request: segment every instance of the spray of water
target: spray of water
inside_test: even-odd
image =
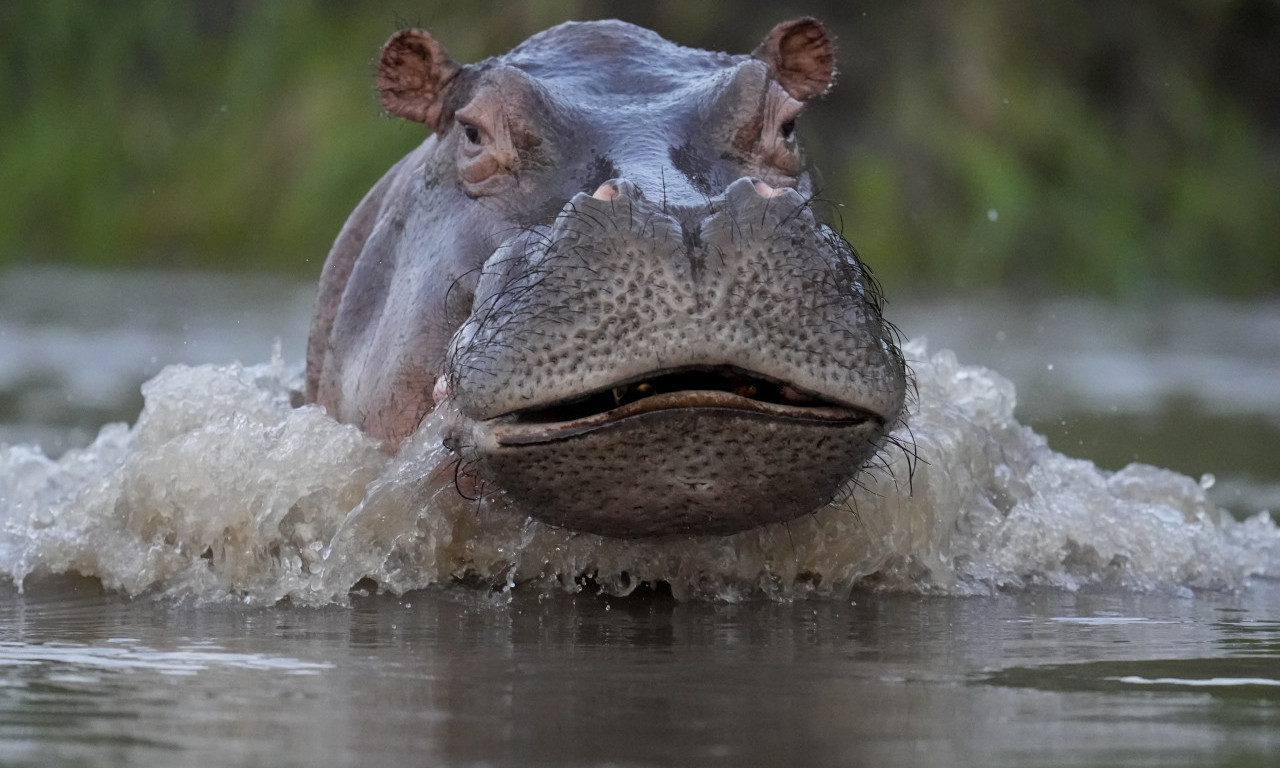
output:
[[[919,340],[904,347],[915,371],[919,394],[904,430],[878,466],[861,475],[852,494],[799,520],[726,537],[680,536],[624,542],[552,528],[512,512],[499,492],[473,500],[455,490],[455,460],[439,443],[443,414],[431,415],[394,458],[354,428],[334,422],[315,406],[292,407],[300,371],[278,359],[260,366],[172,366],[144,385],[145,407],[135,426],[108,425],[93,444],[52,461],[31,446],[0,446],[0,571],[18,585],[50,575],[76,573],[98,578],[110,591],[211,601],[344,603],[353,585],[372,579],[380,589],[398,592],[464,579],[500,588],[600,589],[622,595],[644,583],[665,582],[679,598],[719,599],[841,597],[857,586],[963,595],[1039,585],[1075,590],[1094,586],[1146,590],[1220,589],[1242,586],[1252,577],[1280,578],[1280,531],[1265,512],[1239,522],[1213,506],[1200,482],[1143,464],[1112,473],[1052,451],[1042,438],[1014,419],[1014,386],[991,370],[961,365],[950,351],[930,355]]]

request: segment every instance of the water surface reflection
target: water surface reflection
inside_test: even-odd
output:
[[[1274,755],[1280,747],[1280,587],[1263,582],[1240,594],[1207,593],[1190,597],[1033,591],[990,598],[925,598],[862,593],[851,602],[686,604],[650,594],[622,599],[518,591],[508,595],[459,586],[394,597],[359,597],[351,608],[242,610],[231,606],[199,608],[54,590],[41,596],[5,594],[0,611],[0,754],[6,764],[94,763],[101,765],[241,764],[628,765],[788,764],[903,765],[1222,764],[1231,757]]]

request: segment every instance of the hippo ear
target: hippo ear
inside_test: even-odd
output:
[[[800,18],[777,24],[752,55],[769,64],[781,85],[794,98],[805,101],[824,94],[828,91],[835,77],[835,60],[833,47],[827,32],[817,20],[810,18]]]
[[[439,130],[442,113],[442,95],[447,84],[461,68],[430,35],[421,30],[407,29],[394,34],[383,47],[377,67],[375,79],[384,109],[390,114],[425,124],[433,130]]]

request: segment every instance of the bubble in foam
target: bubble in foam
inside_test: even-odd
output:
[[[503,589],[528,584],[575,590],[587,581],[612,594],[626,594],[644,582],[666,582],[678,598],[841,597],[861,583],[888,589],[964,594],[1036,585],[1075,589],[1094,584],[1136,589],[1228,588],[1255,576],[1280,577],[1280,532],[1265,514],[1237,523],[1208,502],[1202,482],[1140,464],[1112,473],[1051,451],[1044,439],[1014,420],[1015,388],[991,370],[961,365],[950,351],[928,356],[923,341],[907,345],[919,392],[904,427],[848,496],[801,519],[730,536],[616,540],[553,528],[518,514],[499,491],[470,498],[455,488],[455,460],[439,441],[447,400],[391,458],[358,429],[332,421],[318,406],[292,407],[300,372],[281,363],[168,368],[144,386],[146,405],[135,427],[108,425],[92,445],[53,461],[29,446],[0,447],[0,569],[17,583],[46,574],[79,572],[123,593],[269,603],[286,598],[305,604],[341,603],[362,578],[396,593],[457,580],[480,581]]]

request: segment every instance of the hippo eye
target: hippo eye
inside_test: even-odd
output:
[[[784,141],[790,141],[794,138],[794,134],[796,126],[796,118],[792,118],[781,124],[779,131],[781,136]]]
[[[476,145],[480,143],[480,130],[476,125],[469,122],[459,121],[465,136],[469,144]]]

